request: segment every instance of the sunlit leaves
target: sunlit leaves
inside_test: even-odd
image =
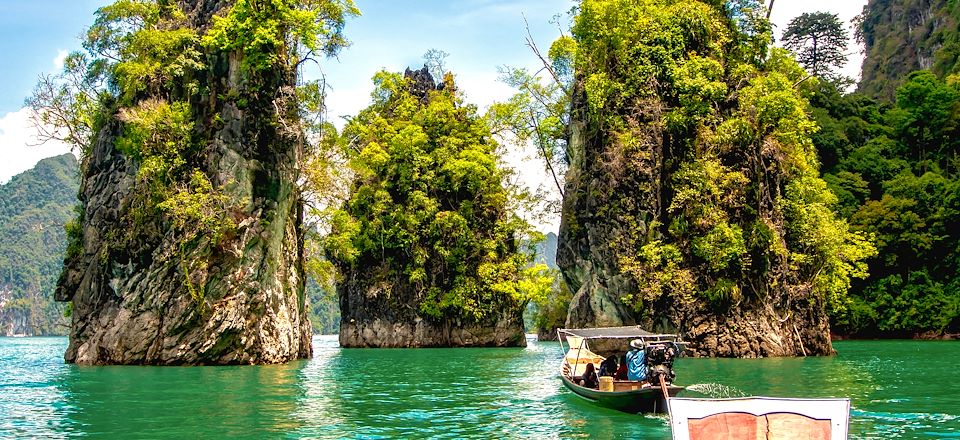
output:
[[[449,74],[442,89],[427,91],[426,97],[415,96],[410,90],[410,79],[392,73],[380,72],[374,78],[373,104],[350,121],[343,134],[352,141],[346,150],[354,173],[353,188],[347,201],[333,216],[331,233],[326,240],[328,254],[343,272],[354,273],[379,267],[405,280],[407,287],[385,293],[415,303],[420,314],[435,320],[453,317],[479,321],[504,312],[518,312],[531,295],[542,295],[553,281],[540,271],[525,269],[531,258],[518,249],[529,227],[509,210],[512,196],[505,187],[506,171],[500,167],[496,154],[497,146],[484,119],[477,116],[475,107],[464,105]]]
[[[620,208],[627,204],[612,198],[600,204],[595,215],[619,219],[630,239],[614,246],[622,271],[633,276],[639,291],[623,299],[639,311],[666,297],[686,304],[698,297],[713,306],[729,305],[747,299],[772,302],[794,294],[783,285],[790,284],[842,307],[851,279],[866,276],[864,260],[875,252],[864,234],[854,232],[834,214],[836,200],[818,175],[818,163],[810,137],[819,129],[807,114],[807,98],[818,84],[783,50],[769,48],[769,26],[759,2],[584,0],[573,28],[577,86],[590,119],[586,130],[603,143],[604,176],[613,186],[635,188],[634,199],[666,206],[666,214],[651,207],[635,210]]]
[[[316,54],[333,55],[349,44],[342,32],[346,19],[360,14],[352,0],[272,0],[268,1],[246,0],[237,0],[224,16],[214,16],[213,25],[203,38],[204,45],[225,50],[237,50],[244,54],[243,64],[254,71],[278,66],[282,63],[297,63]]]
[[[957,246],[960,215],[956,201],[958,192],[955,135],[957,127],[958,89],[950,79],[943,80],[928,72],[921,71],[909,75],[897,93],[898,99],[894,106],[879,104],[863,95],[842,95],[829,87],[820,88],[814,98],[817,118],[827,130],[815,137],[828,173],[825,178],[839,201],[838,208],[854,229],[869,234],[878,252],[869,260],[870,278],[854,284],[851,297],[843,308],[833,311],[833,322],[841,332],[866,336],[893,336],[934,335],[952,331],[960,322],[960,311],[957,307],[960,284],[956,282],[958,270]]]

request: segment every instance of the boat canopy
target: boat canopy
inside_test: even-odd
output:
[[[588,328],[582,329],[559,329],[558,332],[562,334],[579,337],[585,339],[643,339],[649,341],[657,341],[661,340],[674,341],[680,338],[675,334],[656,334],[644,330],[639,326],[624,326],[622,327]]]

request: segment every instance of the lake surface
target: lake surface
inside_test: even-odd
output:
[[[314,338],[314,359],[278,366],[236,367],[81,367],[63,364],[62,355],[67,343],[66,338],[0,338],[0,438],[425,438],[671,438],[666,417],[625,414],[597,407],[567,392],[555,374],[562,354],[556,343],[530,341],[526,349],[432,349],[340,350],[335,336]],[[848,397],[852,399],[851,438],[960,438],[960,342],[877,341],[847,341],[835,343],[839,356],[826,358],[741,360],[681,358],[677,364],[678,384],[691,386],[687,396],[733,397],[753,394],[798,397]]]

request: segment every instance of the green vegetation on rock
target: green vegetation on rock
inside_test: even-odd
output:
[[[807,116],[803,70],[782,51],[756,44],[769,34],[735,26],[723,4],[695,1],[584,1],[572,31],[579,45],[575,64],[581,77],[591,130],[614,144],[621,155],[611,164],[610,173],[641,177],[639,199],[662,200],[662,205],[629,229],[630,239],[619,251],[623,269],[637,277],[639,292],[624,299],[642,310],[664,296],[721,305],[746,301],[787,301],[791,285],[840,306],[852,278],[865,276],[864,258],[874,252],[864,235],[851,232],[845,222],[834,217],[835,198],[819,177],[815,153],[810,138],[818,128]],[[611,205],[612,214],[628,215]],[[659,181],[642,177],[660,175]]]
[[[851,281],[866,276],[865,259],[876,252],[865,233],[851,230],[846,221],[835,216],[837,199],[820,177],[812,137],[818,129],[807,113],[808,99],[817,84],[784,50],[769,47],[770,31],[763,6],[755,1],[637,0],[583,0],[576,9],[570,37],[562,37],[552,47],[543,64],[566,93],[539,88],[514,72],[512,83],[522,92],[491,115],[515,128],[525,113],[538,115],[549,129],[536,134],[550,140],[565,136],[567,170],[559,262],[573,293],[567,325],[613,325],[635,321],[648,326],[678,327],[695,341],[701,354],[727,356],[756,356],[830,352],[825,310],[844,310]],[[734,319],[749,320],[754,328],[729,336],[744,343],[740,348],[717,344]],[[572,101],[570,117],[558,113],[552,102]],[[543,150],[558,144],[535,139]],[[770,332],[780,334],[779,343],[768,338]]]
[[[326,240],[326,250],[347,278],[372,272],[374,278],[366,283],[400,280],[393,287],[380,292],[385,298],[415,308],[418,315],[436,321],[452,319],[481,323],[513,310],[517,315],[533,291],[539,291],[544,266],[527,267],[532,257],[520,250],[521,241],[528,232],[528,226],[511,211],[511,194],[504,186],[505,172],[498,161],[497,148],[485,120],[477,116],[475,106],[464,104],[449,72],[437,88],[425,69],[418,78],[380,71],[374,78],[373,104],[350,121],[343,134],[353,140],[348,151],[355,177],[349,200],[333,216],[333,230]]]
[[[862,67],[862,77],[857,90],[869,97],[890,103],[896,98],[895,94],[911,72],[919,70],[929,70],[942,77],[960,71],[960,3],[953,0],[870,0],[859,17],[856,30],[858,38],[864,45],[866,55]]]
[[[317,56],[333,55],[348,43],[341,32],[347,18],[359,14],[351,0],[241,0],[226,2],[208,0],[118,0],[99,9],[83,41],[84,51],[68,55],[63,73],[41,79],[30,101],[37,121],[55,128],[43,136],[72,143],[82,158],[81,214],[67,229],[71,239],[56,296],[61,301],[73,300],[71,340],[66,356],[68,363],[272,363],[308,356],[311,352],[305,288],[303,206],[300,169],[315,150],[305,114],[322,112],[322,100],[304,99],[297,89],[300,63]]]
[[[783,34],[784,49],[773,48],[765,3],[757,0],[581,0],[572,11],[570,31],[542,52],[528,39],[544,70],[502,69],[502,79],[519,92],[480,117],[442,66],[446,53],[432,49],[423,71],[375,74],[373,103],[338,132],[324,117],[325,84],[298,79],[303,63],[345,48],[344,23],[359,13],[352,0],[118,0],[99,9],[79,51],[66,56],[62,73],[41,78],[29,103],[44,140],[59,139],[76,147],[83,190],[74,208],[71,155],[49,159],[0,188],[0,332],[53,334],[62,312],[49,301],[61,255],[67,257],[56,298],[69,302],[76,326],[68,357],[91,353],[90,362],[240,362],[226,348],[245,340],[230,326],[254,325],[248,316],[278,309],[278,343],[291,351],[270,362],[309,353],[305,310],[314,302],[311,320],[320,332],[338,331],[341,304],[355,345],[375,345],[383,329],[396,326],[388,345],[522,345],[520,314],[528,307],[528,325],[548,334],[558,326],[634,324],[686,333],[703,355],[756,356],[830,353],[827,314],[835,332],[857,336],[938,336],[960,332],[960,8],[955,0],[870,1],[856,23],[867,52],[859,94],[844,94],[845,31],[836,14],[808,11],[793,20]],[[531,251],[543,237],[516,215],[527,200],[510,182],[496,138],[534,148],[563,201],[558,271],[536,261]],[[106,340],[163,325],[159,338],[175,340],[193,329],[210,330],[202,358],[181,359],[166,346]],[[237,301],[253,313],[232,317]],[[88,339],[104,346],[77,348]]]

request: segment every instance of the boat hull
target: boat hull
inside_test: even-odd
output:
[[[662,391],[659,387],[649,387],[636,390],[616,391],[600,391],[596,389],[588,388],[579,385],[570,380],[567,376],[560,374],[563,384],[571,391],[580,397],[593,402],[603,407],[631,413],[667,413],[668,406]],[[683,391],[684,387],[670,385],[666,387],[669,396],[673,397]]]

